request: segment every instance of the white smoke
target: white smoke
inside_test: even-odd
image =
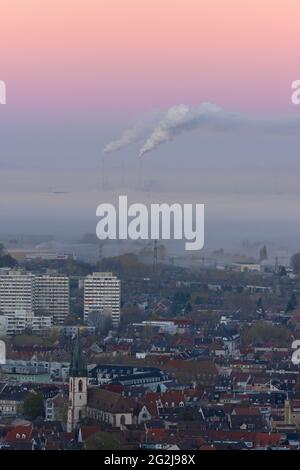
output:
[[[300,115],[280,116],[258,116],[235,113],[225,111],[218,105],[206,102],[202,102],[198,107],[191,107],[183,104],[174,106],[170,108],[157,120],[157,115],[145,125],[145,121],[138,124],[124,132],[120,139],[107,145],[104,149],[105,153],[120,149],[134,142],[142,139],[146,131],[152,128],[152,132],[141,148],[139,154],[141,156],[150,151],[184,133],[194,130],[208,130],[212,132],[237,132],[254,133],[296,134],[300,135]]]
[[[169,108],[150,136],[142,147],[139,154],[141,156],[162,144],[173,139],[174,137],[183,133],[208,124],[214,121],[213,114],[222,112],[222,108],[216,105],[209,103],[202,103],[198,108],[192,108],[182,104]]]
[[[119,139],[111,142],[104,147],[103,153],[106,154],[118,151],[128,146],[133,143],[141,141],[146,138],[147,134],[159,120],[162,114],[158,109],[147,114],[142,116],[138,121],[129,128],[123,132]]]
[[[183,105],[174,106],[167,111],[150,136],[140,150],[139,155],[141,156],[153,150],[162,144],[172,140],[179,135],[196,129],[203,130],[205,129],[214,132],[230,132],[261,133],[300,134],[300,115],[282,116],[277,117],[271,116],[251,116],[235,113],[227,112],[217,105],[209,103],[202,103],[199,107],[193,108]]]

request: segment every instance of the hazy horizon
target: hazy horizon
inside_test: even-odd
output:
[[[216,0],[199,3],[193,0],[172,2],[172,9],[155,1],[148,6],[134,0],[105,2],[98,3],[93,0],[72,2],[72,12],[70,16],[70,3],[46,0],[41,6],[34,0],[26,1],[26,7],[18,0],[5,0],[1,12],[5,20],[0,34],[1,78],[7,84],[7,104],[0,107],[0,201],[1,231],[8,233],[48,232],[66,235],[95,231],[97,220],[95,214],[96,208],[100,202],[113,202],[119,194],[126,194],[136,202],[179,202],[192,201],[206,204],[206,242],[218,245],[234,243],[236,239],[268,239],[285,244],[296,244],[300,234],[298,216],[300,189],[298,185],[300,136],[283,124],[284,132],[245,131],[234,127],[230,130],[215,132],[214,128],[194,128],[188,120],[189,132],[183,133],[176,128],[168,141],[140,159],[137,154],[156,128],[148,129],[145,140],[115,153],[103,155],[104,146],[117,139],[135,122],[142,122],[146,115],[178,106],[189,107],[193,116],[202,102],[214,103],[229,113],[237,113],[243,123],[268,115],[276,119],[287,115],[289,120],[299,117],[299,107],[291,105],[291,82],[297,78],[297,66],[291,58],[296,57],[300,47],[295,1],[287,0],[282,7],[272,8],[272,1],[266,0],[264,10],[259,1],[255,0],[247,7],[233,0],[228,0],[226,10]],[[10,24],[19,30],[17,37],[12,35]],[[212,20],[218,34],[208,27]],[[16,15],[16,5],[22,14]],[[156,25],[155,33],[150,18]]]

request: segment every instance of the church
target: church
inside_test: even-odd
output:
[[[79,334],[76,341],[71,360],[69,379],[69,399],[67,423],[67,431],[72,432],[78,428],[82,419],[87,418],[93,421],[105,423],[107,425],[121,429],[133,423],[136,405],[133,400],[127,399],[119,394],[98,388],[94,386],[88,387],[88,375],[87,366],[82,353]]]

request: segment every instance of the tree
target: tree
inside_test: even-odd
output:
[[[103,321],[103,316],[101,311],[99,310],[93,310],[89,312],[88,317],[88,325],[96,328],[96,332],[100,332],[101,330],[102,325]]]
[[[292,255],[290,263],[294,273],[297,274],[299,274],[300,272],[300,252],[298,252]]]
[[[148,265],[144,264],[140,262],[137,255],[132,253],[125,253],[122,255],[108,258],[104,258],[99,262],[97,264],[96,269],[100,271],[108,271],[115,272],[119,276],[123,278],[138,277],[138,276],[145,277],[149,276],[152,268]]]
[[[242,344],[247,346],[248,345],[254,345],[259,346],[267,344],[273,344],[277,346],[286,346],[290,344],[291,333],[287,327],[283,325],[273,325],[263,321],[257,321],[252,324],[249,328],[245,328],[242,332]]]
[[[118,434],[110,432],[102,432],[102,431],[94,434],[86,440],[86,450],[121,450],[123,447],[121,440]]]
[[[23,407],[24,413],[24,415],[29,417],[32,419],[34,419],[38,417],[44,416],[44,404],[43,397],[42,393],[38,392],[39,393],[31,392],[26,396]]]
[[[55,327],[52,327],[49,336],[49,341],[53,344],[57,343],[60,337],[60,333],[59,328]]]
[[[100,311],[94,310],[89,313],[88,318],[88,325],[91,326],[95,327],[97,335],[98,333],[106,335],[112,327],[112,314],[111,309],[106,308]]]
[[[145,312],[144,312],[140,309],[138,305],[127,305],[122,308],[122,312],[121,319],[123,325],[131,325],[132,323],[136,323],[145,320],[146,318]]]

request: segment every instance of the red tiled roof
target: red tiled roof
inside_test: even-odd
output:
[[[160,397],[163,404],[168,403],[169,407],[173,402],[176,406],[177,405],[181,402],[184,402],[185,399],[184,392],[179,390],[180,391],[174,390],[169,390],[168,392],[162,393]]]
[[[243,441],[253,442],[255,441],[256,433],[252,432],[242,431],[225,431],[213,430],[208,432],[208,436],[210,440],[215,441],[225,442],[228,441],[234,441],[238,442]]]
[[[147,440],[148,442],[152,442],[159,443],[168,441],[169,442],[176,440],[178,440],[178,437],[174,436],[174,435],[171,430],[163,429],[150,429],[146,434]]]
[[[158,416],[157,401],[159,398],[159,394],[155,393],[147,393],[144,398],[144,404],[151,415],[153,417],[154,417]]]
[[[206,440],[201,436],[195,438],[195,442],[199,447],[207,444]]]
[[[123,392],[124,388],[125,387],[121,384],[117,384],[119,383],[115,384],[104,384],[99,388],[106,390],[117,393],[121,394]]]
[[[259,408],[254,407],[250,408],[240,407],[236,407],[233,413],[234,413],[238,416],[257,416],[261,415]]]
[[[101,431],[101,427],[96,425],[94,426],[82,426],[80,427],[81,435],[83,441],[87,439],[92,435],[96,433]]]
[[[259,432],[261,433],[256,433],[255,440],[255,444],[258,445],[277,445],[280,443],[281,437],[280,433],[267,433]]]
[[[19,440],[28,440],[31,438],[33,429],[32,425],[26,425],[22,426],[17,426],[11,429],[6,435],[5,440],[8,442],[13,442]]]

